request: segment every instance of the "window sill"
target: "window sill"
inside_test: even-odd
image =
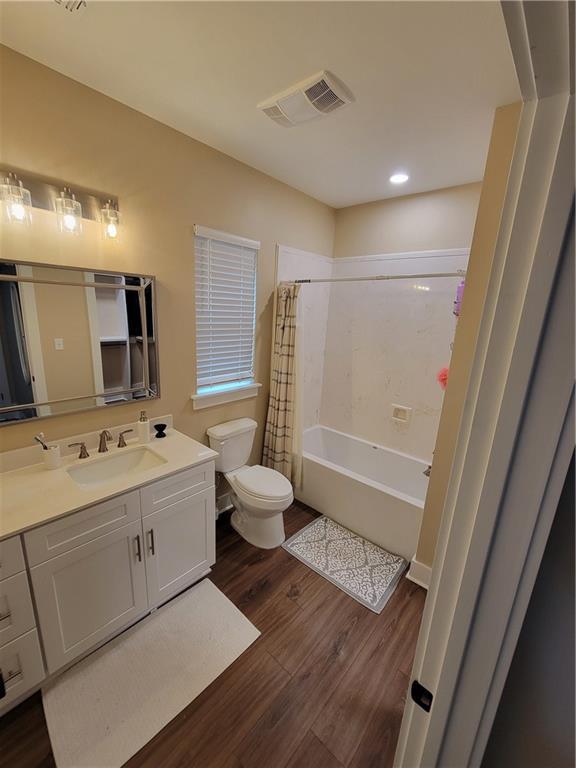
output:
[[[191,396],[193,403],[193,408],[197,410],[224,404],[230,402],[255,397],[258,395],[259,389],[262,385],[258,383],[251,382],[240,387],[221,391],[207,392],[199,394],[195,394]]]

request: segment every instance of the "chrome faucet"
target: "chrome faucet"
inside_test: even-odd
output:
[[[124,436],[126,434],[135,431],[132,429],[127,429],[125,430],[120,432],[117,447],[120,448],[126,447],[126,442]]]
[[[75,447],[79,446],[80,450],[78,458],[81,459],[89,458],[89,454],[86,448],[86,446],[85,442],[74,442],[76,443],[69,444],[68,447]]]
[[[103,453],[108,451],[107,442],[112,441],[113,437],[109,430],[104,429],[100,434],[99,439],[99,445],[98,452]]]

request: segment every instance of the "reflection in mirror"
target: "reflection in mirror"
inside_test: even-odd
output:
[[[157,397],[158,379],[154,308],[153,279],[138,275],[128,275],[48,266],[0,262],[0,424]]]

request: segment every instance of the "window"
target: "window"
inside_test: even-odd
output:
[[[232,235],[196,226],[195,231],[196,314],[196,343],[197,361],[196,365],[197,391],[193,398],[196,408],[258,394],[254,378],[254,350],[256,295],[256,272],[259,243]]]

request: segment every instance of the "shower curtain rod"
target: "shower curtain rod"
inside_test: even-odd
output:
[[[466,270],[458,270],[454,272],[432,273],[392,275],[362,276],[354,277],[326,278],[319,278],[299,279],[291,281],[283,281],[282,285],[318,283],[350,282],[367,281],[381,281],[385,280],[414,279],[450,277],[464,277],[466,274]]]

